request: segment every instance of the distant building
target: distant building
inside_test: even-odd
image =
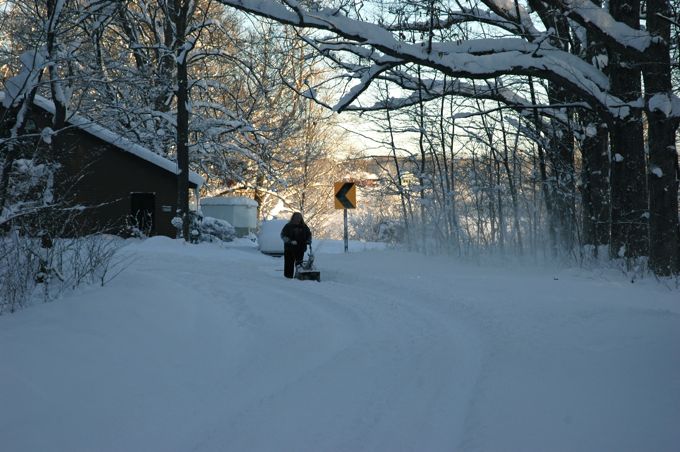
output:
[[[66,122],[70,127],[60,132],[67,144],[63,155],[53,156],[61,164],[60,173],[62,181],[70,181],[70,186],[60,185],[62,191],[68,188],[68,195],[58,196],[70,205],[83,207],[82,212],[76,217],[78,234],[99,231],[121,233],[128,226],[137,227],[147,234],[174,237],[177,230],[170,224],[177,210],[177,164],[81,116],[71,114]],[[39,132],[51,126],[54,107],[53,102],[37,95],[29,118],[30,126]],[[196,173],[190,171],[189,186],[198,201],[198,191],[204,180]],[[0,118],[3,112],[1,102],[5,94],[0,91]]]
[[[203,215],[220,219],[229,222],[235,229],[237,236],[242,237],[255,232],[257,225],[257,215],[258,203],[252,199],[245,197],[211,197],[200,200],[201,210]]]

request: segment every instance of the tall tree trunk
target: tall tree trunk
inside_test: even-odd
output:
[[[581,144],[582,162],[582,180],[583,232],[585,245],[593,245],[593,252],[597,255],[598,247],[609,243],[610,224],[609,219],[609,164],[608,131],[596,114],[588,112],[583,115],[581,121],[586,134]]]
[[[59,72],[59,42],[58,31],[60,26],[63,4],[56,0],[50,0],[46,3],[48,16],[46,40],[47,60],[48,60],[47,69],[54,112],[52,119],[52,127],[55,132],[49,143],[48,155],[40,156],[49,164],[56,161],[70,162],[74,159],[66,155],[70,152],[63,130],[66,126],[68,100],[64,91],[62,76]],[[66,163],[62,166],[57,168],[54,176],[57,186],[55,202],[68,202],[67,198],[72,181],[68,180],[69,176],[67,168],[70,163]]]
[[[386,117],[390,141],[391,155],[395,166],[397,189],[399,194],[403,221],[404,221],[405,236],[410,249],[411,245],[411,232],[410,227],[412,215],[409,214],[409,210],[407,208],[407,201],[404,184],[403,182],[401,169],[394,136],[394,131],[391,116],[389,108],[386,112]]]
[[[502,162],[504,167],[512,202],[513,212],[513,229],[515,230],[516,242],[516,248],[519,255],[523,255],[523,246],[522,233],[520,223],[518,197],[514,172],[510,169],[509,154],[509,147],[507,137],[507,132],[503,115],[501,109],[501,124],[503,144],[503,158]],[[517,134],[513,150],[513,156],[516,154],[517,144],[519,138],[519,134]]]
[[[426,179],[427,157],[425,146],[425,136],[426,132],[425,115],[425,103],[423,99],[423,85],[421,75],[421,69],[419,65],[417,70],[419,83],[418,94],[419,97],[417,122],[419,129],[418,147],[420,152],[420,161],[418,178],[420,194],[420,220],[422,251],[427,253],[427,231],[426,226],[427,222],[426,200]]]
[[[642,114],[640,110],[630,106],[641,98],[641,72],[637,65],[620,52],[611,49],[609,55],[613,66],[610,75],[611,93],[630,104],[621,106],[621,110],[625,114],[615,120],[611,132],[611,232],[610,255],[615,258],[620,257],[633,258],[648,255],[648,201],[646,179]],[[639,0],[610,0],[610,12],[613,18],[639,30]]]
[[[584,135],[581,145],[582,167],[582,215],[584,244],[591,245],[593,254],[597,256],[600,246],[610,244],[610,205],[609,194],[610,172],[609,143],[609,133],[606,122],[594,111],[584,111],[579,118]],[[601,61],[601,57],[606,55],[606,48],[593,33],[586,33],[586,42],[581,43],[585,48],[586,61]],[[601,0],[592,0],[599,7],[603,6]],[[609,71],[606,66],[601,68],[607,75]]]
[[[552,131],[546,151],[546,156],[551,168],[548,179],[544,179],[544,184],[548,184],[548,190],[550,197],[545,200],[550,205],[547,209],[553,256],[571,252],[574,244],[575,228],[575,200],[574,137],[571,124],[573,113],[565,108],[564,113],[565,119],[551,119]],[[550,44],[567,52],[576,50],[570,46],[572,42],[570,24],[565,16],[556,8],[547,7],[544,3],[533,2],[537,12],[546,26],[551,29]],[[567,88],[549,81],[547,92],[550,103],[558,105],[566,103],[572,99]],[[539,157],[543,160],[541,148],[539,146]],[[545,172],[542,168],[542,177],[546,176]],[[533,92],[531,100],[535,100]],[[536,110],[533,111],[537,119]]]
[[[672,93],[671,70],[669,45],[670,39],[670,24],[666,18],[672,16],[668,0],[647,0],[647,29],[653,36],[658,37],[648,53],[649,61],[642,67],[646,91],[646,111],[648,123],[649,173],[648,178],[649,187],[650,267],[657,275],[668,275],[680,272],[680,229],[678,221],[678,156],[675,144],[675,138],[678,125],[677,119],[670,117]]]
[[[177,140],[176,144],[177,150],[177,159],[179,172],[178,177],[178,197],[177,214],[182,220],[182,233],[185,241],[190,241],[189,194],[189,156],[188,141],[189,113],[188,104],[189,100],[188,85],[188,51],[186,47],[186,36],[188,8],[188,0],[174,0],[175,23],[177,50],[176,49],[177,79]]]
[[[460,238],[460,234],[457,216],[455,185],[455,148],[456,144],[455,133],[455,120],[452,120],[450,133],[445,122],[445,118],[453,118],[452,103],[448,98],[442,97],[440,108],[440,116],[439,121],[444,174],[445,182],[444,204],[449,239],[455,242],[449,246],[455,245],[459,255],[461,254]],[[448,117],[445,111],[445,103],[448,99],[449,110]],[[447,150],[449,151],[451,157],[447,157]],[[447,79],[445,75],[444,80],[445,85]]]
[[[489,205],[491,213],[497,211],[498,217],[497,228],[492,226],[492,231],[497,232],[497,236],[492,233],[492,240],[497,240],[500,252],[505,253],[505,247],[506,223],[502,200],[501,165],[501,158],[494,142],[495,132],[482,114],[482,122],[487,141],[486,145],[490,148],[489,164]],[[501,130],[504,138],[505,129]],[[501,124],[503,119],[501,115]]]
[[[574,158],[574,133],[571,126],[572,112],[564,111],[567,121],[552,119],[552,133],[547,155],[551,170],[550,182],[552,185],[555,233],[557,239],[556,248],[554,254],[559,255],[571,252],[574,245],[574,235],[575,231],[574,222],[575,215],[574,210],[575,179]],[[571,100],[567,91],[551,83],[548,88],[548,97],[551,104],[564,104]]]
[[[533,109],[533,118],[536,136],[537,155],[538,159],[534,164],[538,164],[538,168],[541,182],[541,190],[546,208],[548,228],[549,247],[554,257],[557,249],[556,222],[555,206],[553,202],[554,195],[553,190],[553,185],[548,180],[545,152],[540,139],[541,125],[537,109]],[[532,77],[528,79],[532,105],[537,105],[535,90]]]

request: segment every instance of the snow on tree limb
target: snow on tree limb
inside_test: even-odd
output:
[[[379,79],[388,81],[412,93],[406,96],[378,101],[368,106],[350,106],[345,110],[352,111],[368,111],[395,110],[451,95],[468,98],[493,100],[501,103],[523,114],[528,114],[535,109],[540,109],[543,116],[565,121],[564,114],[561,108],[589,108],[587,104],[577,102],[566,105],[536,105],[528,99],[521,96],[517,91],[490,81],[478,83],[467,83],[459,79],[446,81],[424,79],[420,80],[404,72],[390,70],[390,74],[381,75]]]
[[[517,0],[483,0],[483,3],[489,7],[494,12],[504,19],[521,27],[521,32],[526,36],[537,36],[541,34],[535,26],[528,12],[525,8],[520,5]],[[511,27],[503,27],[508,29]]]
[[[349,18],[329,9],[305,9],[300,2],[291,0],[283,2],[256,0],[219,0],[223,4],[286,24],[328,31],[362,46],[369,46],[390,57],[405,63],[411,62],[435,69],[453,77],[479,79],[492,78],[507,74],[539,76],[569,87],[583,98],[615,117],[621,117],[628,113],[625,102],[609,94],[609,81],[603,73],[577,56],[551,46],[547,41],[529,42],[521,38],[476,39],[459,42],[434,42],[431,47],[421,43],[408,43],[400,40],[388,30],[376,24]],[[357,92],[350,92],[336,108],[340,110],[347,108],[347,101],[355,99]],[[362,80],[363,90],[370,79]],[[382,73],[376,69],[375,75]]]
[[[640,53],[644,53],[653,44],[653,40],[649,33],[645,31],[636,29],[616,20],[604,9],[600,7],[590,0],[561,0],[563,1],[557,2],[569,17],[590,29],[596,30],[600,35],[605,37],[611,43]]]
[[[44,48],[30,50],[23,53],[20,58],[22,65],[20,72],[15,76],[7,80],[5,84],[5,94],[1,102],[5,108],[9,108],[35,88],[41,71],[45,68],[46,54]]]
[[[393,62],[385,64],[375,65],[371,67],[361,76],[360,83],[351,88],[350,91],[341,98],[334,108],[335,111],[342,112],[352,103],[367,89],[372,81],[380,74],[388,70],[394,66]]]

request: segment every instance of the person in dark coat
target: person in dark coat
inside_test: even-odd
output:
[[[281,232],[281,237],[284,243],[284,276],[288,278],[294,278],[295,265],[302,263],[307,246],[311,244],[312,236],[309,227],[305,224],[301,213],[295,212],[288,223],[284,226]]]

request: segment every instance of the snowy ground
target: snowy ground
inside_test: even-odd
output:
[[[37,305],[0,318],[0,449],[9,452],[38,451],[368,451],[677,452],[680,448],[680,293],[650,279],[632,284],[619,275],[571,270],[484,267],[389,250],[370,250],[354,242],[346,255],[334,243],[319,243],[316,257],[323,282],[284,280],[281,259],[263,255],[243,241],[226,247],[207,244],[193,246],[163,238],[131,243],[120,252],[135,258],[129,268],[106,286],[86,288],[53,303]]]

